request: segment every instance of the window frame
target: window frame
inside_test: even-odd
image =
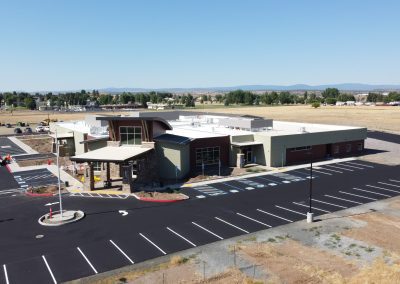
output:
[[[119,126],[119,140],[121,144],[121,146],[132,146],[141,145],[142,143],[142,127],[140,126]],[[120,131],[124,128],[128,130],[129,129],[133,129],[133,132],[131,133],[128,131],[124,132]],[[140,143],[136,143],[136,140],[139,138],[136,136],[140,136]],[[132,144],[128,142],[131,140],[134,142]],[[128,143],[123,143],[123,141],[125,141]],[[133,137],[129,138],[131,134],[132,136]],[[125,135],[124,139],[121,138]],[[136,130],[139,129],[139,131]]]
[[[209,147],[195,148],[195,165],[198,166],[202,166],[202,164],[207,165],[218,165],[220,161],[221,157],[221,153],[220,146],[212,146],[214,147]]]

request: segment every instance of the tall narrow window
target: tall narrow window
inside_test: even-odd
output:
[[[129,127],[121,126],[120,129],[120,139],[121,145],[140,145],[142,141],[141,127]]]

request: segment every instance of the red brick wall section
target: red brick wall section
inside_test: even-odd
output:
[[[191,170],[194,170],[196,167],[195,162],[196,156],[195,152],[197,147],[198,148],[215,147],[219,146],[220,148],[220,155],[221,165],[224,166],[228,165],[229,161],[229,155],[230,141],[229,136],[226,136],[222,137],[202,138],[196,139],[190,143],[190,160]]]
[[[363,152],[364,148],[364,140],[353,141],[343,142],[331,144],[313,145],[312,150],[313,161],[323,160],[329,156],[329,152],[331,157],[340,157],[353,156],[358,155]],[[309,154],[310,150],[296,151],[291,150],[293,149],[286,149],[286,165],[289,165],[309,162],[311,158]],[[334,150],[337,145],[339,148],[339,153],[334,154]],[[351,149],[349,153],[346,150],[347,145],[351,145]],[[362,151],[359,150],[360,143],[362,146]]]
[[[351,141],[347,142],[335,143],[331,145],[331,156],[334,157],[339,157],[352,156],[360,154],[364,149],[364,140],[359,140],[355,141]],[[346,148],[349,143],[351,146],[351,151],[349,152],[345,151],[347,150]],[[334,154],[335,147],[339,146],[339,153]],[[358,147],[361,143],[362,147],[362,150],[360,151]]]
[[[312,155],[310,154],[310,150],[306,150],[296,151],[291,149],[287,149],[286,152],[286,165],[296,164],[301,163],[305,163],[311,161],[311,155],[313,160],[320,160],[325,158],[326,154],[326,145],[324,144],[322,145],[313,145],[311,151],[312,151]]]

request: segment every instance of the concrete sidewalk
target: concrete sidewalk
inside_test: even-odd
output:
[[[248,178],[267,175],[271,175],[277,173],[281,173],[298,169],[301,169],[310,167],[309,163],[306,164],[286,167],[280,168],[276,168],[268,172],[263,172],[246,174],[238,176],[222,178],[211,179],[209,180],[190,183],[170,185],[171,186],[167,186],[171,188],[177,188],[174,186],[185,187],[191,187],[209,184],[217,183],[246,178]],[[334,159],[328,161],[324,161],[313,163],[313,167],[316,167],[324,165],[337,163],[355,160],[357,158],[351,157],[350,158]]]
[[[19,147],[27,153],[24,154],[15,155],[13,156],[17,156],[29,154],[38,154],[38,152],[34,150],[29,146],[24,143],[17,138],[12,136],[7,138]]]

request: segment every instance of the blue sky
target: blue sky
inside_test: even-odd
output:
[[[400,24],[398,14],[400,10],[400,1],[337,0],[333,1],[311,0],[247,0],[170,0],[166,1],[104,0],[0,0],[0,90],[58,90],[87,89],[111,87],[144,87],[148,88],[233,86],[247,84],[276,84],[287,85],[299,83],[316,84],[353,82],[377,84],[400,84]]]

